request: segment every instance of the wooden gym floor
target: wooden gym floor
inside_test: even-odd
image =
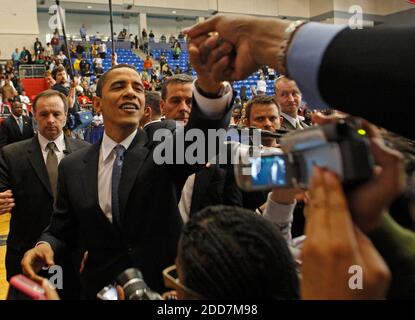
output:
[[[9,228],[10,214],[6,214],[4,215],[0,215],[0,300],[5,300],[7,295],[8,289],[8,284],[6,280],[5,260],[6,244],[7,237],[9,230]]]

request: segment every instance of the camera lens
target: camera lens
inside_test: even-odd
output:
[[[127,269],[117,276],[116,281],[123,289],[127,300],[162,300],[162,297],[158,293],[151,290],[144,281],[142,273],[138,269],[134,268]]]
[[[145,300],[146,296],[145,292],[148,287],[147,286],[143,279],[142,273],[138,269],[134,268],[129,268],[117,276],[116,281],[123,288],[125,295],[128,300]]]

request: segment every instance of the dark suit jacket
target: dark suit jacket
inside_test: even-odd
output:
[[[176,128],[176,121],[168,119],[165,119],[160,121],[151,123],[145,126],[143,129],[146,133],[149,141],[149,143],[153,143],[153,137],[155,132],[159,129],[166,129],[172,131],[170,132],[175,132]]]
[[[267,199],[268,192],[246,192],[240,189],[237,185],[234,174],[234,166],[231,162],[231,154],[236,152],[230,143],[226,145],[227,160],[227,164],[220,164],[218,155],[217,160],[217,164],[206,167],[196,173],[191,202],[190,215],[191,215],[201,210],[207,206],[223,204],[227,205],[244,207],[254,210],[265,203]]]
[[[53,208],[53,196],[51,192],[47,171],[37,136],[31,139],[8,145],[2,148],[0,158],[0,193],[8,189],[12,189],[16,204],[11,213],[10,229],[7,243],[6,266],[8,279],[13,275],[21,273],[20,262],[25,252],[34,246],[42,232],[46,228],[49,223]],[[67,151],[69,153],[76,151],[88,145],[86,142],[69,138],[65,138]]]
[[[226,174],[226,170],[217,165],[212,165],[209,167],[204,167],[203,169],[196,173],[192,196],[191,200],[190,215],[191,215],[199,211],[208,206],[214,205],[223,204],[224,194],[224,189]]]
[[[376,124],[414,140],[415,134],[411,122],[407,125],[403,124],[405,119],[413,119],[413,105],[415,101],[415,65],[414,61],[415,39],[415,28],[411,26],[400,27],[378,26],[378,27],[359,30],[353,30],[347,27],[335,37],[325,51],[319,73],[319,90],[322,97],[330,106],[356,116],[362,117]]]
[[[21,132],[16,120],[13,116],[9,116],[2,124],[0,130],[0,148],[5,145],[24,140],[33,137],[34,133],[32,124],[32,120],[26,116],[22,116],[23,120],[23,133]]]
[[[65,247],[74,247],[78,245],[77,241],[90,253],[82,276],[86,287],[86,298],[95,299],[97,292],[113,281],[119,273],[130,267],[136,267],[140,269],[147,284],[155,290],[159,291],[164,289],[161,272],[164,268],[173,264],[176,256],[177,243],[182,229],[182,222],[178,208],[177,190],[181,190],[188,176],[198,170],[199,166],[156,164],[153,159],[154,145],[149,147],[146,133],[139,129],[135,138],[125,154],[119,190],[120,200],[121,230],[117,229],[104,215],[99,205],[98,196],[98,159],[100,152],[99,143],[67,157],[61,162],[58,181],[58,195],[54,213],[49,226],[40,239],[50,243],[54,251],[58,252]],[[223,119],[215,120],[206,119],[194,103],[189,123],[184,129],[198,128],[203,129],[206,135],[208,128],[216,129],[226,127],[230,118],[230,107]]]

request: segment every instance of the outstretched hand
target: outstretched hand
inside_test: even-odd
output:
[[[239,80],[244,79],[257,70],[260,66],[267,65],[276,69],[277,58],[278,51],[279,52],[285,29],[289,26],[289,22],[283,20],[273,19],[263,19],[241,16],[218,16],[200,23],[184,31],[189,38],[189,52],[191,47],[198,48],[198,51],[194,50],[194,54],[199,55],[200,61],[207,61],[209,56],[214,60],[223,53],[211,51],[211,47],[203,42],[203,37],[207,37],[210,34],[215,34],[225,42],[229,43],[233,49],[228,55],[228,61],[224,58],[218,60],[218,64],[217,69],[222,71],[215,73],[215,78],[222,81],[227,80]]]

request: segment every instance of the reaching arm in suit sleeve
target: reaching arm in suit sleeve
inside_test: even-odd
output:
[[[173,136],[173,150],[175,150],[173,157],[173,162],[176,169],[169,170],[171,174],[180,180],[180,183],[184,184],[185,179],[191,174],[201,168],[219,152],[220,145],[219,140],[215,141],[210,141],[214,139],[208,139],[210,130],[226,129],[230,121],[232,103],[233,101],[233,92],[229,83],[226,82],[225,93],[222,97],[215,99],[209,99],[203,96],[193,87],[192,109],[189,121],[183,130],[178,129]],[[192,164],[186,162],[187,148],[195,143],[201,143],[204,150],[203,159],[202,163]],[[198,136],[192,136],[189,138],[188,134],[193,129],[197,129],[198,133],[203,133],[203,140]],[[217,142],[214,154],[211,154],[213,142]],[[184,145],[180,144],[184,139]],[[196,152],[199,152],[199,147]]]
[[[402,125],[402,119],[411,118],[412,114],[410,106],[415,99],[415,65],[413,61],[413,53],[415,49],[415,29],[411,27],[389,27],[383,26],[360,30],[355,30],[345,27],[323,25],[316,23],[309,23],[298,30],[290,46],[287,57],[287,64],[290,75],[296,81],[304,95],[305,100],[313,107],[325,107],[330,106],[356,116],[360,116],[380,126],[413,139],[415,135],[411,127]]]
[[[59,165],[57,191],[57,198],[54,205],[54,209],[50,224],[43,232],[38,242],[45,242],[50,244],[55,254],[56,255],[60,253],[65,249],[74,247],[77,235],[76,230],[76,223],[73,215],[73,211],[69,201],[65,178],[65,159],[63,159]]]

